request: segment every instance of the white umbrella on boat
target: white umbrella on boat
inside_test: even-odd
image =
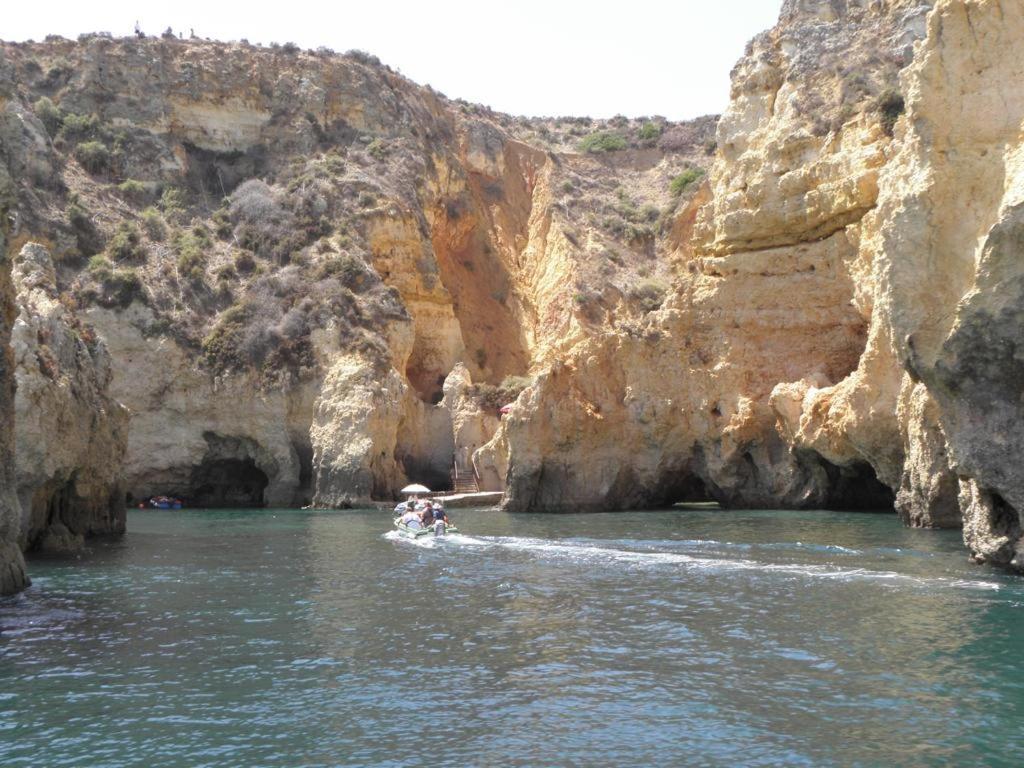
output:
[[[430,489],[420,484],[412,484],[403,488],[399,493],[406,494],[415,494],[430,493]]]

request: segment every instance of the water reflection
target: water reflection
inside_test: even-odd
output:
[[[219,511],[133,514],[124,542],[101,545],[89,560],[34,562],[37,587],[0,607],[0,759],[6,765],[38,765],[43,753],[57,764],[179,764],[183,754],[218,765],[587,764],[1010,764],[1022,756],[1023,673],[1017,661],[1024,591],[1016,579],[967,564],[955,535],[904,530],[891,518],[856,514],[694,511],[559,517],[512,517],[489,512],[463,513],[463,537],[416,543],[385,538],[390,516],[380,512]]]

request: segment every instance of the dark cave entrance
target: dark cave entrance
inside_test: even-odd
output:
[[[253,458],[207,458],[193,470],[192,479],[193,492],[190,501],[192,506],[213,508],[234,507],[264,507],[264,492],[269,483],[267,475],[257,467]]]
[[[895,492],[880,481],[871,465],[866,462],[856,462],[848,466],[838,466],[818,457],[827,474],[829,481],[829,489],[825,505],[829,509],[848,511],[865,511],[892,512],[895,508]]]
[[[419,458],[409,454],[396,457],[401,465],[406,476],[411,482],[422,483],[433,491],[452,491],[452,481],[448,470],[443,470],[432,464],[428,458]]]
[[[310,504],[313,496],[314,475],[313,470],[313,458],[314,454],[311,441],[307,433],[293,435],[292,446],[296,453],[299,463],[298,485],[292,502],[297,506],[305,506]]]
[[[651,507],[660,508],[689,504],[716,504],[717,500],[713,495],[701,477],[689,470],[684,470],[668,476],[654,496],[656,500]]]

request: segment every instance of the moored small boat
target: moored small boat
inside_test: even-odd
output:
[[[149,499],[149,506],[158,509],[173,509],[178,510],[182,509],[182,500],[165,496],[156,496]]]

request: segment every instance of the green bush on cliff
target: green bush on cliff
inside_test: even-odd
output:
[[[103,281],[113,272],[113,265],[109,258],[103,255],[98,254],[91,257],[88,263],[87,269],[90,275],[98,281]]]
[[[172,243],[178,255],[177,266],[180,275],[195,284],[202,283],[205,277],[205,268],[207,260],[205,251],[210,245],[209,239],[204,230],[198,227],[186,232],[180,232],[175,235]]]
[[[672,195],[678,197],[691,185],[705,175],[704,170],[699,168],[688,168],[680,174],[673,178],[670,184],[670,191]]]
[[[661,135],[662,131],[662,127],[656,123],[652,122],[644,122],[638,130],[637,136],[640,141],[649,144],[657,140]]]
[[[250,362],[242,357],[241,351],[251,313],[249,304],[239,304],[224,311],[210,332],[202,341],[202,363],[215,371],[224,371],[243,368]]]
[[[102,255],[95,255],[89,261],[87,269],[89,276],[101,286],[101,294],[97,297],[101,305],[127,307],[136,299],[145,301],[145,294],[142,281],[137,271],[131,268],[121,269],[115,269],[110,259]]]
[[[184,190],[176,187],[167,187],[162,193],[159,206],[167,219],[173,222],[180,222],[184,214],[186,206],[187,200]]]
[[[623,150],[627,148],[628,144],[625,138],[619,133],[612,131],[598,131],[583,138],[579,145],[581,150],[588,153],[602,153]]]
[[[324,260],[316,266],[315,277],[320,280],[332,277],[336,277],[343,285],[352,290],[358,290],[362,287],[364,282],[369,276],[362,262],[349,254],[343,253],[338,256]]]
[[[111,157],[110,150],[101,142],[91,140],[79,144],[75,147],[74,156],[86,171],[92,174],[98,174],[110,168]]]
[[[895,124],[900,116],[905,112],[905,100],[901,93],[893,89],[888,89],[879,95],[876,104],[876,108],[881,116],[881,121],[883,129],[887,135],[891,137],[894,132]]]
[[[149,189],[140,181],[133,179],[128,179],[117,185],[118,192],[122,197],[130,202],[141,205],[149,198]]]
[[[134,225],[128,222],[121,222],[108,244],[108,252],[115,261],[140,261],[145,259],[147,255],[147,249],[142,245],[140,233]]]
[[[145,296],[142,281],[135,269],[116,269],[104,282],[104,288],[109,296],[108,300],[122,307],[128,307],[135,299],[144,300]]]
[[[71,141],[78,141],[96,136],[99,126],[99,118],[95,115],[81,115],[73,113],[65,113],[62,117],[60,135],[64,138]]]
[[[367,147],[367,152],[370,156],[379,161],[385,160],[388,154],[388,148],[386,142],[379,138],[375,138]]]
[[[161,242],[167,237],[167,227],[159,211],[153,207],[148,207],[142,212],[141,217],[142,225],[150,239],[156,242]]]
[[[47,132],[52,138],[57,136],[63,124],[63,119],[60,111],[53,103],[50,99],[44,96],[39,99],[34,103],[33,108],[36,115],[43,124]]]

